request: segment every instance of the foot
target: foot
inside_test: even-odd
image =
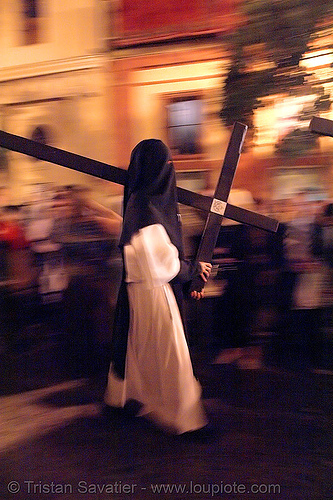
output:
[[[215,437],[216,437],[217,433],[216,429],[210,424],[207,424],[207,425],[199,429],[198,429],[191,431],[186,432],[179,435],[179,438],[191,441],[197,442],[201,442],[203,443],[212,441]]]

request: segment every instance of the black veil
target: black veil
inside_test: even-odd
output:
[[[159,139],[147,139],[138,143],[132,152],[128,172],[127,180],[124,188],[123,209],[123,227],[119,242],[119,247],[123,251],[123,246],[129,243],[133,235],[141,228],[158,223],[162,224],[166,230],[171,241],[178,248],[180,260],[183,258],[182,230],[177,208],[177,197],[175,173],[168,147]],[[123,266],[123,276],[118,295],[111,346],[111,359],[113,370],[120,378],[124,379],[125,373],[125,365],[129,324],[129,304],[125,276],[125,270]],[[178,292],[176,299],[180,301]]]
[[[152,224],[161,223],[166,230],[171,241],[177,248],[181,258],[183,254],[182,231],[177,208],[177,197],[175,173],[168,148],[160,139],[148,139],[140,142],[134,149],[132,153],[128,170],[128,176],[124,191],[123,210],[123,228],[120,240],[120,248],[130,242],[132,235],[142,228]]]

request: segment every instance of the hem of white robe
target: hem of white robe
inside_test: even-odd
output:
[[[169,433],[174,434],[182,434],[186,432],[196,431],[204,427],[209,423],[201,400],[194,401],[192,407],[179,419],[166,418],[163,408],[159,409],[150,404],[140,401],[143,405],[137,416],[144,417],[151,421]],[[104,397],[104,402],[109,406],[120,408],[124,407],[127,401],[137,398],[127,396],[126,387],[126,376],[124,380],[115,374],[111,365],[108,376],[108,382]],[[194,379],[195,383],[199,383]]]

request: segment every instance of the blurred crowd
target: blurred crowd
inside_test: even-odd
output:
[[[202,304],[189,307],[189,328],[190,342],[195,343],[200,335],[199,343],[210,342],[217,353],[222,351],[222,359],[231,360],[246,346],[267,343],[270,356],[268,362],[296,367],[332,369],[333,321],[333,203],[328,200],[312,200],[308,193],[300,192],[293,198],[271,202],[257,201],[255,210],[276,218],[280,223],[278,231],[274,234],[240,224],[222,225],[214,257],[214,272],[206,291],[206,298]],[[22,334],[29,326],[52,320],[60,330],[64,331],[74,376],[94,373],[104,356],[107,367],[107,354],[112,333],[112,321],[117,292],[121,276],[121,261],[117,245],[122,218],[112,210],[95,202],[90,191],[83,186],[57,186],[45,190],[31,202],[16,207],[0,202],[0,337],[2,350],[22,349],[30,334]],[[186,215],[183,219],[185,235],[192,253],[200,237],[200,223],[194,229],[190,227],[195,218]],[[201,308],[199,323],[191,307]],[[201,333],[200,320],[206,325]]]
[[[333,369],[333,203],[328,200],[315,200],[310,192],[300,192],[285,200],[256,201],[255,211],[276,218],[279,222],[278,233],[271,233],[241,224],[227,224],[222,227],[215,251],[215,262],[218,266],[216,279],[219,297],[212,296],[210,308],[211,318],[211,344],[218,355],[217,363],[235,363],[239,366],[255,368],[261,366],[261,359],[248,359],[247,353],[255,350],[256,345],[264,348],[265,362],[272,365],[283,366],[293,369]]]
[[[82,186],[55,186],[41,192],[32,201],[18,206],[3,205],[0,210],[0,305],[1,341],[3,350],[22,350],[32,341],[33,331],[46,324],[51,328],[63,332],[68,342],[65,349],[71,354],[71,369],[74,375],[86,374],[98,369],[97,359],[104,355],[103,346],[107,347],[111,337],[112,314],[116,298],[117,286],[121,272],[117,244],[122,218],[112,210],[94,201],[89,190]]]

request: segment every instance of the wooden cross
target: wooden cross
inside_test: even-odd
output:
[[[333,137],[333,121],[331,120],[317,117],[313,117],[311,121],[310,122],[309,128],[311,132],[317,133],[321,135],[329,136]]]
[[[274,219],[259,214],[233,205],[228,203],[228,198],[239,159],[247,127],[241,123],[235,122],[226,153],[218,183],[215,190],[214,197],[204,196],[179,187],[177,187],[178,202],[208,212],[204,230],[196,257],[197,261],[211,262],[213,252],[221,225],[223,217],[269,231],[276,232],[278,227],[278,222]],[[106,180],[119,184],[124,185],[127,177],[127,171],[123,169],[47,145],[22,137],[11,134],[0,130],[0,146],[4,148],[78,171]],[[191,290],[201,291],[204,285],[201,279],[192,284]]]

